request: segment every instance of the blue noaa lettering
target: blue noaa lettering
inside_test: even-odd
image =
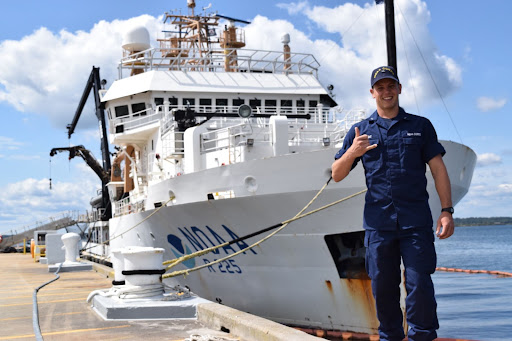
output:
[[[176,258],[182,257],[183,255],[187,254],[187,255],[192,253],[189,247],[188,246],[183,244],[182,240],[178,237],[170,233],[167,237],[168,242],[172,245],[171,251],[172,251]],[[195,259],[193,258],[183,262],[183,263],[186,267],[191,268],[195,267]]]
[[[189,245],[196,251],[200,251],[210,247],[226,243],[226,240],[219,235],[215,230],[206,225],[204,230],[192,225],[190,229],[186,227],[178,227],[177,230],[181,233],[182,238],[170,233],[167,237],[168,242],[172,245],[171,250],[176,258],[193,253]],[[209,272],[232,273],[242,273],[242,269],[236,264],[235,260],[231,259],[207,266]],[[239,239],[239,236],[225,225],[221,225],[231,238],[231,240]],[[224,253],[228,255],[237,252],[230,244],[222,247]],[[191,259],[182,263],[188,268],[192,268],[197,265],[195,259]],[[235,243],[241,251],[249,246],[243,241],[239,241]],[[220,248],[211,252],[219,256]],[[203,257],[204,264],[209,264],[211,261]],[[250,249],[251,252],[256,255],[256,251]],[[242,252],[246,255],[246,250]]]

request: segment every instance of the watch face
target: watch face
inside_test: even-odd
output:
[[[448,212],[452,214],[454,213],[454,208],[452,207],[448,207],[450,208],[443,208],[442,211],[444,212]]]

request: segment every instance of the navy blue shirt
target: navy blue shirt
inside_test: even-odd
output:
[[[364,214],[364,228],[370,230],[391,230],[413,228],[431,228],[433,224],[432,216],[428,203],[427,182],[425,174],[426,170],[426,165],[431,159],[439,154],[444,155],[446,150],[438,141],[436,132],[430,121],[424,117],[408,114],[401,107],[397,116],[391,120],[381,118],[376,111],[368,118],[355,124],[351,128],[345,137],[342,149],[336,154],[335,159],[339,159],[351,146],[355,137],[355,127],[358,127],[361,135],[367,134],[371,145],[379,145],[354,161],[353,169],[361,159],[365,171],[367,190]]]

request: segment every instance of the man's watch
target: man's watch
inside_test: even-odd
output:
[[[442,208],[441,212],[447,212],[451,214],[455,213],[454,212],[454,208],[452,207],[445,207],[447,208]]]

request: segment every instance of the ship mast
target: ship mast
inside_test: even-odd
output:
[[[393,67],[398,71],[397,67],[396,44],[395,30],[394,11],[394,0],[384,0],[385,6],[385,11],[386,33],[387,55],[388,61],[388,65]]]
[[[164,57],[169,57],[173,58],[180,57],[184,58],[181,63],[194,64],[205,66],[211,63],[211,59],[209,55],[211,42],[209,37],[212,27],[218,26],[218,18],[214,16],[202,16],[194,14],[195,3],[194,0],[188,0],[187,5],[189,9],[189,15],[178,15],[165,13],[164,23],[169,22],[177,27],[178,31],[170,32],[171,34],[162,39],[157,39],[160,43],[160,48]],[[176,69],[180,68],[177,65]]]

